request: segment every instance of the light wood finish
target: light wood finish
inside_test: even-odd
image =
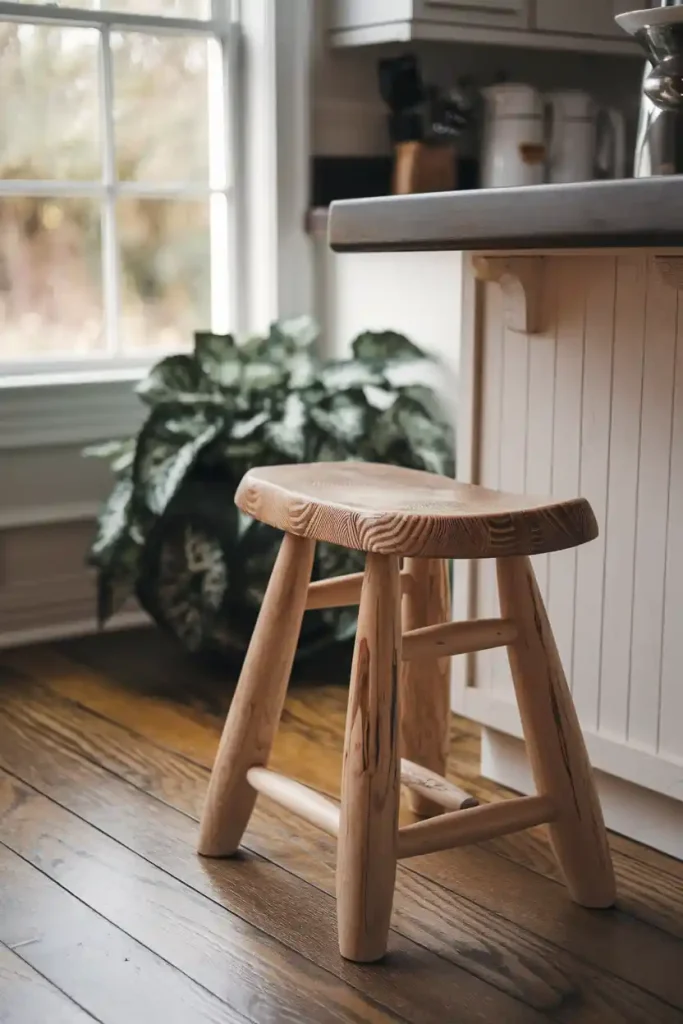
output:
[[[555,817],[556,809],[554,801],[547,796],[532,796],[445,813],[433,819],[404,826],[399,830],[398,843],[398,856],[402,859],[473,843],[516,832],[551,821]]]
[[[415,762],[439,776],[445,775],[449,741],[450,701],[449,659],[435,657],[433,647],[422,657],[415,657],[402,665],[400,684],[400,734],[401,754],[411,762]],[[404,561],[404,570],[412,581],[412,588],[402,598],[402,657],[406,659],[406,633],[433,624],[437,627],[450,619],[449,565],[446,561],[411,558]],[[441,812],[441,806],[422,791],[412,787],[408,792],[408,804],[414,812],[422,816]]]
[[[271,1013],[312,1024],[409,1021],[413,1024],[441,1024],[455,1013],[459,1024],[538,1024],[551,1018],[579,1024],[680,1024],[683,1001],[683,897],[683,864],[620,837],[610,835],[619,882],[618,913],[591,914],[568,902],[544,827],[399,863],[389,957],[379,970],[341,960],[334,931],[335,841],[265,799],[257,801],[239,863],[198,859],[193,852],[198,814],[231,692],[224,679],[179,654],[176,647],[156,631],[138,630],[69,640],[59,644],[0,652],[0,763],[32,787],[30,795],[17,786],[0,805],[2,840],[68,890],[190,976],[259,1020]],[[306,678],[298,668],[271,759],[278,769],[337,798],[347,694],[345,672],[331,685],[328,665]],[[512,794],[479,776],[478,726],[453,716],[449,780],[485,800],[509,798]],[[40,993],[35,989],[15,1024],[28,1024]],[[131,1024],[129,1015],[108,1013],[107,1022]],[[57,985],[67,966],[54,959]],[[123,979],[121,992],[129,997],[133,986]],[[34,1024],[46,1021],[37,1009]]]
[[[265,768],[251,768],[247,773],[247,781],[258,792],[269,797],[283,807],[331,835],[336,836],[339,830],[340,810],[339,805],[311,788],[281,774]]]
[[[590,907],[609,907],[616,897],[613,871],[601,810],[583,738],[551,630],[530,562],[527,558],[499,559],[497,565],[502,615],[515,618],[519,637],[507,648],[531,766],[539,793],[550,797],[557,804],[557,817],[550,826],[551,841],[571,894],[577,902]]]
[[[306,608],[307,610],[359,605],[364,573],[360,572],[319,580],[312,582],[309,586]],[[412,584],[412,578],[408,572],[401,572],[400,577],[401,589],[402,593],[406,593]]]
[[[201,825],[198,849],[204,856],[229,856],[237,850],[255,802],[256,794],[245,775],[250,767],[261,766],[267,762],[281,715],[305,606],[314,554],[314,543],[291,535],[285,535],[274,567],[226,722],[208,789]]]
[[[409,141],[396,144],[392,189],[393,193],[398,195],[439,191],[449,191],[456,188],[457,164],[457,148],[451,144],[430,144],[423,141]]]
[[[472,263],[475,274],[479,280],[499,283],[504,297],[504,310],[505,324],[512,331],[527,334],[538,334],[542,329],[542,277],[545,265],[545,258],[540,256],[515,257],[511,256],[492,257],[486,256],[473,256]]]
[[[400,764],[400,776],[402,785],[408,789],[411,795],[418,796],[431,806],[435,806],[440,810],[456,811],[477,806],[479,801],[459,787],[450,782],[441,775],[423,766],[402,758]],[[448,727],[451,722],[447,721]]]
[[[566,501],[493,491],[419,471],[369,463],[344,462],[263,467],[247,471],[236,493],[236,502],[245,513],[286,532],[361,550],[405,557],[480,558],[539,553],[577,546],[597,537],[598,527],[588,502],[579,498]]]
[[[445,623],[431,626],[427,626],[404,633],[403,640],[402,656],[404,660],[422,659],[436,652],[443,657],[475,652],[507,646],[515,639],[517,632],[513,619],[494,618]]]
[[[398,720],[400,648],[401,643],[399,570],[397,558],[370,554],[367,558],[354,652],[345,736],[337,868],[337,910],[340,953],[347,959],[365,962],[379,960],[386,951],[394,889],[399,800]]]

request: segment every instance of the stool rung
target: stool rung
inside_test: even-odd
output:
[[[340,808],[338,804],[309,787],[283,775],[263,767],[252,767],[247,773],[247,780],[253,789],[273,800],[281,806],[331,835],[337,836],[339,829]]]
[[[548,796],[532,796],[519,798],[448,813],[400,828],[398,835],[398,858],[407,858],[477,842],[522,830],[551,821],[556,817],[556,803]]]
[[[364,573],[360,572],[316,581],[309,584],[306,610],[330,608],[336,607],[359,605]],[[413,580],[408,572],[401,572],[400,577],[402,593],[406,592]]]
[[[478,806],[479,802],[476,798],[468,794],[437,773],[406,759],[401,759],[400,766],[401,783],[409,789],[431,800],[450,811],[457,811]]]
[[[437,658],[480,651],[508,645],[514,641],[517,635],[517,628],[511,619],[493,618],[443,623],[422,627],[402,634],[402,660],[409,660],[417,658]]]

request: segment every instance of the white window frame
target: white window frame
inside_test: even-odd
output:
[[[211,287],[211,324],[202,325],[225,333],[235,321],[233,269],[236,263],[234,248],[236,240],[232,225],[234,201],[233,146],[235,141],[230,120],[234,71],[232,57],[234,28],[229,0],[211,0],[211,18],[195,19],[87,10],[73,6],[52,7],[41,4],[20,4],[0,1],[0,22],[5,21],[93,29],[99,33],[99,85],[102,150],[102,172],[98,181],[28,180],[0,180],[0,197],[17,195],[51,198],[77,197],[98,199],[102,213],[102,269],[104,345],[102,351],[87,357],[70,358],[67,354],[56,359],[0,360],[0,378],[3,384],[14,379],[47,379],[103,371],[140,370],[160,354],[121,354],[119,331],[121,304],[119,273],[119,244],[115,205],[120,197],[167,199],[206,199],[209,204]],[[148,32],[157,36],[183,35],[215,42],[208,54],[209,175],[206,183],[163,183],[118,181],[116,166],[111,33],[118,30]],[[211,63],[221,62],[221,73],[212,80]]]
[[[232,156],[230,177],[235,215],[228,218],[230,234],[227,245],[234,261],[229,283],[232,324],[238,336],[265,329],[275,318],[310,313],[313,307],[313,248],[305,226],[309,192],[310,127],[309,122],[313,16],[313,0],[212,0],[214,18],[201,24],[208,33],[221,33],[225,41],[227,149]],[[0,450],[83,444],[96,440],[129,435],[140,424],[144,411],[132,393],[132,385],[144,374],[150,358],[144,364],[112,367],[54,367],[40,373],[0,377]],[[162,19],[138,15],[135,22],[156,28],[160,20],[165,28],[186,29],[185,19]],[[30,20],[47,17],[43,5],[22,5],[21,20],[31,11]],[[121,24],[121,16],[101,12],[108,24]],[[83,24],[91,24],[93,12],[83,12]],[[0,1],[0,19],[7,5]]]

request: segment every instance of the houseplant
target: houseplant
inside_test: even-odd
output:
[[[240,657],[246,648],[281,537],[277,531],[244,515],[233,504],[234,491],[245,470],[253,465],[354,459],[384,462],[449,474],[453,469],[452,429],[431,388],[419,382],[430,359],[408,339],[394,332],[363,333],[353,341],[351,359],[324,362],[315,355],[316,327],[308,318],[273,324],[267,337],[256,337],[238,345],[231,336],[197,333],[193,354],[165,357],[136,387],[149,412],[137,437],[88,449],[86,453],[109,460],[116,482],[101,513],[89,560],[98,569],[98,618],[103,624],[129,595],[135,593],[143,607],[189,651]],[[304,652],[352,634],[356,611],[344,609],[308,613],[301,635]],[[317,545],[313,578],[355,571],[362,567],[362,554],[327,544]]]

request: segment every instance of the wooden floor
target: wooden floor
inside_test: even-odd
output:
[[[220,677],[190,664],[154,632],[139,631],[0,653],[0,1020],[5,1024],[58,1024],[98,1020],[104,1024],[193,1024],[201,1022],[410,1022],[414,1024],[525,1023],[549,1020],[587,1024],[683,1022],[683,864],[615,836],[612,843],[620,890],[618,909],[593,913],[571,905],[558,882],[542,829],[480,845],[410,860],[399,868],[389,957],[382,965],[362,966],[342,961],[337,953],[333,897],[335,848],[332,840],[260,798],[240,857],[231,861],[202,861],[194,854],[197,820],[231,687]],[[273,765],[332,795],[337,795],[346,695],[330,668],[319,668],[291,689]],[[507,794],[479,777],[477,731],[463,720],[453,720],[452,777],[480,797]]]

